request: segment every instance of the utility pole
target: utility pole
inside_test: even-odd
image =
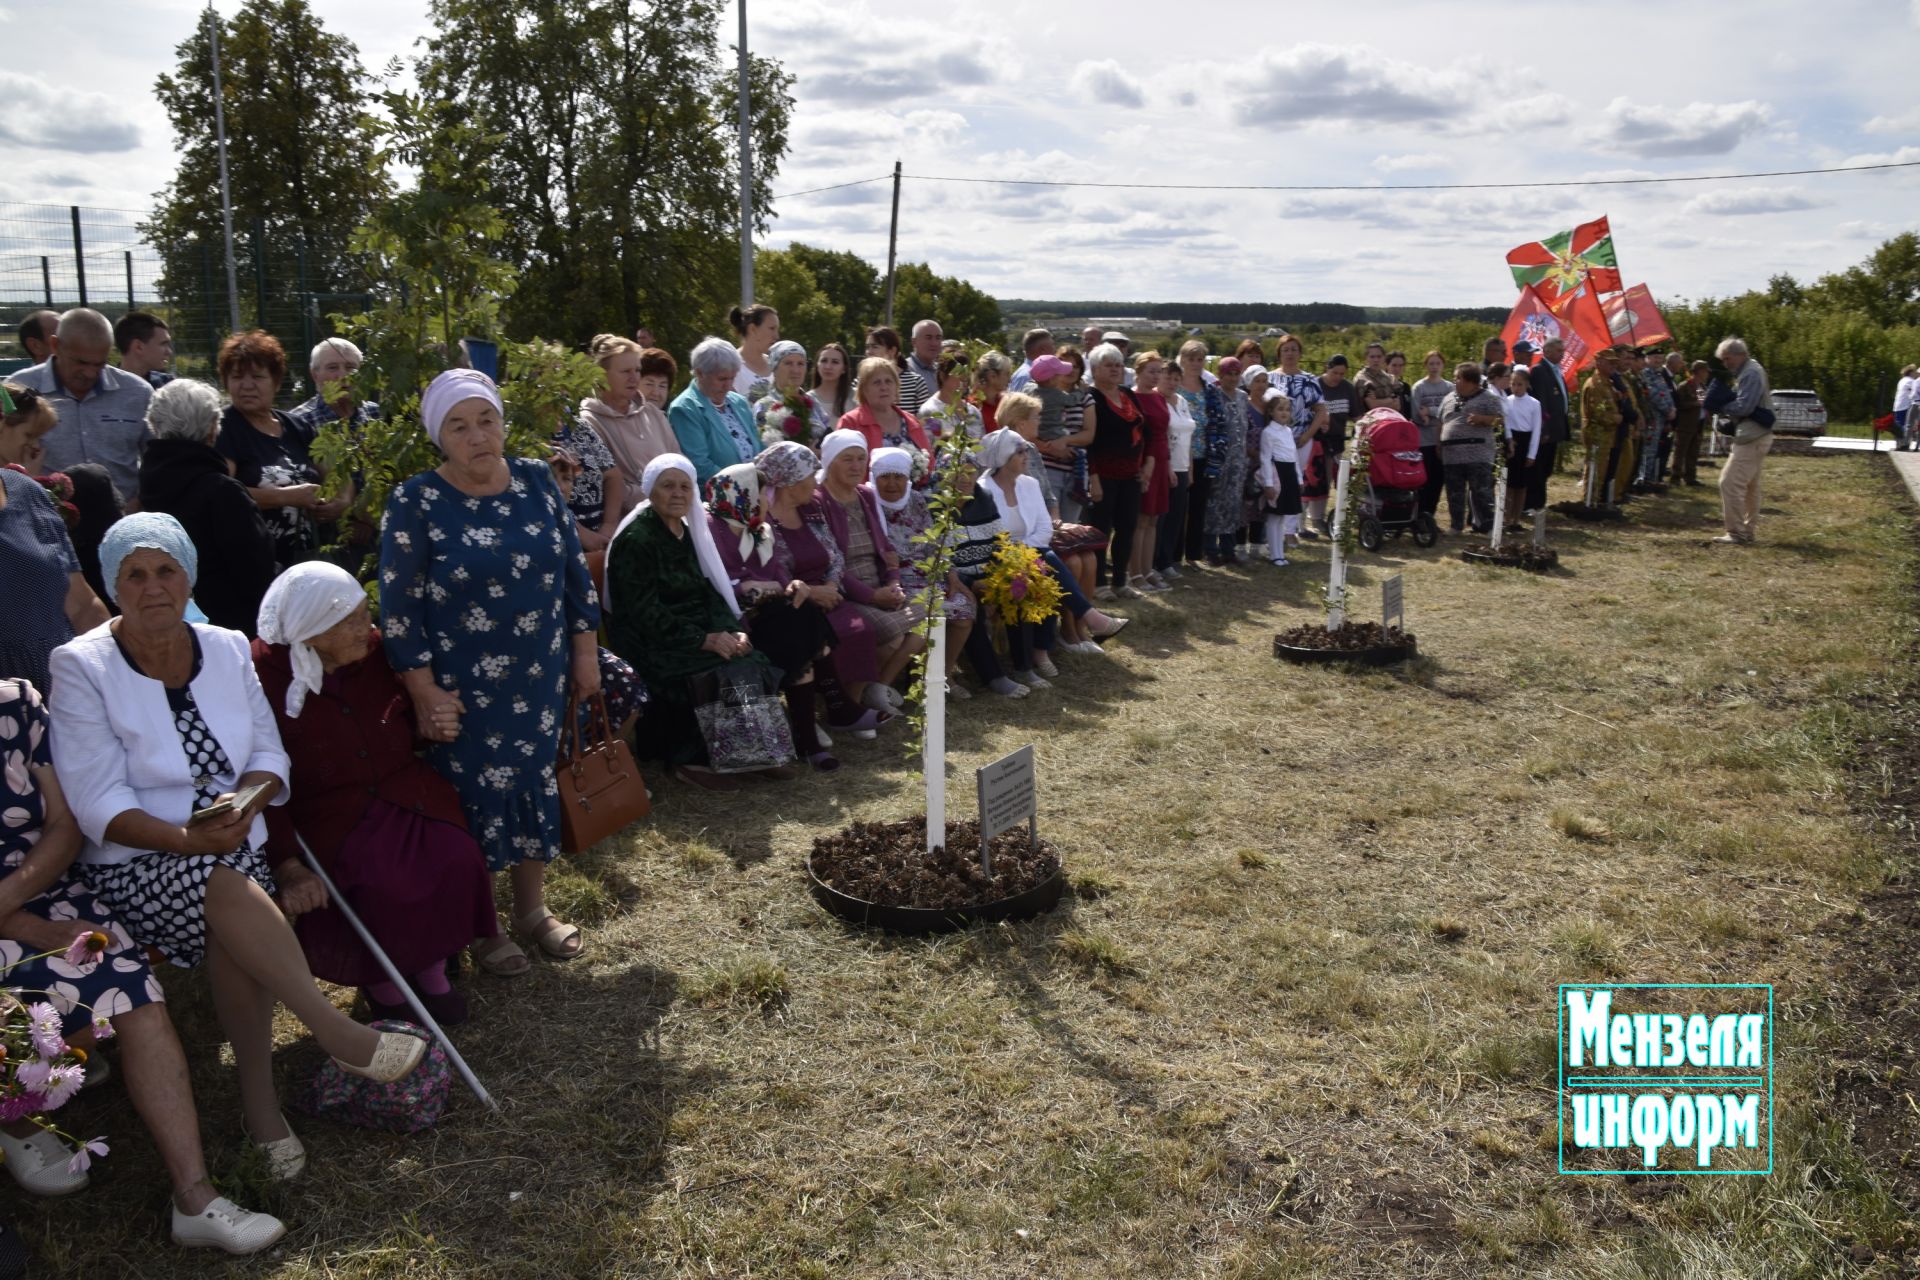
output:
[[[238,301],[237,268],[234,246],[232,214],[219,49],[219,17],[210,2],[207,9],[208,26],[212,56],[213,92],[216,111],[216,134],[220,179],[229,318],[231,330],[238,333],[241,325]]]
[[[750,132],[749,57],[747,38],[747,0],[738,0],[739,11],[738,60],[738,122],[740,178],[740,248],[741,308],[747,308],[754,303],[753,227],[752,216],[752,168]]]
[[[892,210],[890,226],[886,281],[885,314],[885,325],[890,328],[894,325],[895,276],[897,236],[902,169],[901,162],[896,160],[893,175]]]

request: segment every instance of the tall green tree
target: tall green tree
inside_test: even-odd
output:
[[[946,338],[999,342],[1002,338],[1000,308],[996,299],[964,280],[938,275],[923,263],[899,264],[896,270],[895,307],[895,327],[905,335],[914,323],[927,318],[938,320]]]
[[[538,333],[578,344],[599,330],[629,333],[644,323],[671,349],[685,350],[737,294],[738,187],[735,148],[735,67],[721,44],[718,0],[545,0],[522,7],[481,0],[432,0],[433,36],[417,69],[427,95],[457,104],[477,126],[500,139],[483,168],[506,224],[503,247],[521,275],[506,309],[507,332],[518,337]],[[786,151],[790,79],[772,59],[750,59],[756,220],[763,228],[771,206],[770,184]]]
[[[820,289],[841,312],[840,330],[836,335],[857,357],[863,349],[864,328],[881,323],[884,307],[884,283],[879,271],[864,259],[849,251],[834,251],[796,242],[784,252],[808,269]]]
[[[319,293],[355,292],[365,287],[348,242],[390,187],[366,116],[374,84],[350,39],[327,30],[305,0],[247,0],[220,28],[221,71],[243,321],[285,330],[306,311],[300,291]],[[180,327],[179,338],[190,344],[206,330],[223,333],[227,324],[219,180],[209,27],[202,15],[176,50],[177,68],[157,79],[154,90],[173,127],[178,162],[174,179],[155,198],[154,210],[140,230],[163,258],[162,293],[203,318]],[[260,293],[266,293],[266,315],[260,315]]]
[[[798,342],[812,355],[830,341],[844,341],[845,313],[820,286],[811,270],[791,251],[762,249],[755,254],[755,283],[757,300],[773,307],[780,315],[782,338]]]

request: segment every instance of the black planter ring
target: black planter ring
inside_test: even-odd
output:
[[[1282,660],[1305,665],[1348,663],[1366,666],[1387,666],[1417,657],[1417,642],[1410,640],[1395,645],[1379,645],[1358,649],[1330,649],[1286,644],[1276,637],[1273,644],[1275,656]]]
[[[1058,867],[1050,877],[1016,895],[980,904],[950,908],[926,908],[873,903],[844,893],[817,877],[809,854],[807,868],[812,896],[831,914],[850,923],[913,936],[961,930],[977,923],[1024,920],[1051,910],[1058,904],[1066,885],[1064,866]]]
[[[1510,558],[1490,551],[1466,550],[1461,553],[1461,558],[1468,563],[1489,565],[1497,567],[1516,568],[1529,572],[1544,573],[1558,567],[1558,553],[1548,549],[1543,558],[1537,559]]]

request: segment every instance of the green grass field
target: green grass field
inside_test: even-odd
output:
[[[319,1277],[1016,1277],[1833,1276],[1866,1274],[1847,1244],[1899,1236],[1904,1212],[1834,1102],[1833,1065],[1863,1031],[1841,1012],[1839,946],[1831,927],[1911,862],[1911,830],[1871,821],[1857,754],[1905,677],[1915,625],[1913,511],[1884,461],[1845,456],[1770,461],[1762,546],[1709,549],[1718,506],[1711,488],[1639,501],[1623,526],[1554,526],[1563,571],[1542,576],[1476,568],[1402,541],[1358,562],[1358,599],[1399,571],[1423,657],[1403,671],[1308,670],[1275,663],[1269,636],[1315,616],[1325,550],[1305,551],[1293,568],[1216,570],[1132,609],[1139,622],[1103,658],[1062,658],[1058,687],[1013,705],[985,696],[953,707],[950,741],[963,797],[974,766],[1029,741],[1038,747],[1043,833],[1063,849],[1074,891],[1049,917],[925,941],[850,932],[809,901],[799,863],[812,837],[850,821],[915,813],[917,785],[895,742],[848,745],[841,773],[725,797],[658,782],[653,818],[558,871],[555,904],[589,927],[590,956],[513,981],[478,978],[461,1044],[504,1106],[495,1117],[460,1095],[439,1127],[414,1136],[372,1134],[293,1117],[313,1160],[303,1182],[270,1189],[244,1151],[229,1067],[199,975],[167,974],[217,1171],[238,1197],[287,1217],[289,1240],[264,1262],[214,1265],[165,1244],[162,1171],[115,1086],[77,1102],[68,1127],[115,1143],[87,1194],[7,1209],[58,1274]],[[1554,1172],[1554,984],[1594,978],[1776,983],[1779,1031],[1777,1169],[1769,1179],[1564,1178]],[[290,1096],[319,1059],[299,1028],[283,1024],[282,1072]]]

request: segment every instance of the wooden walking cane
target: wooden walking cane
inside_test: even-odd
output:
[[[499,1111],[499,1106],[475,1075],[436,1020],[427,1011],[413,989],[341,895],[303,837],[296,832],[296,840],[306,864],[319,877],[329,896],[329,905],[339,910],[391,981],[401,992],[408,1006],[439,1044],[460,1076],[479,1101],[492,1111]]]

